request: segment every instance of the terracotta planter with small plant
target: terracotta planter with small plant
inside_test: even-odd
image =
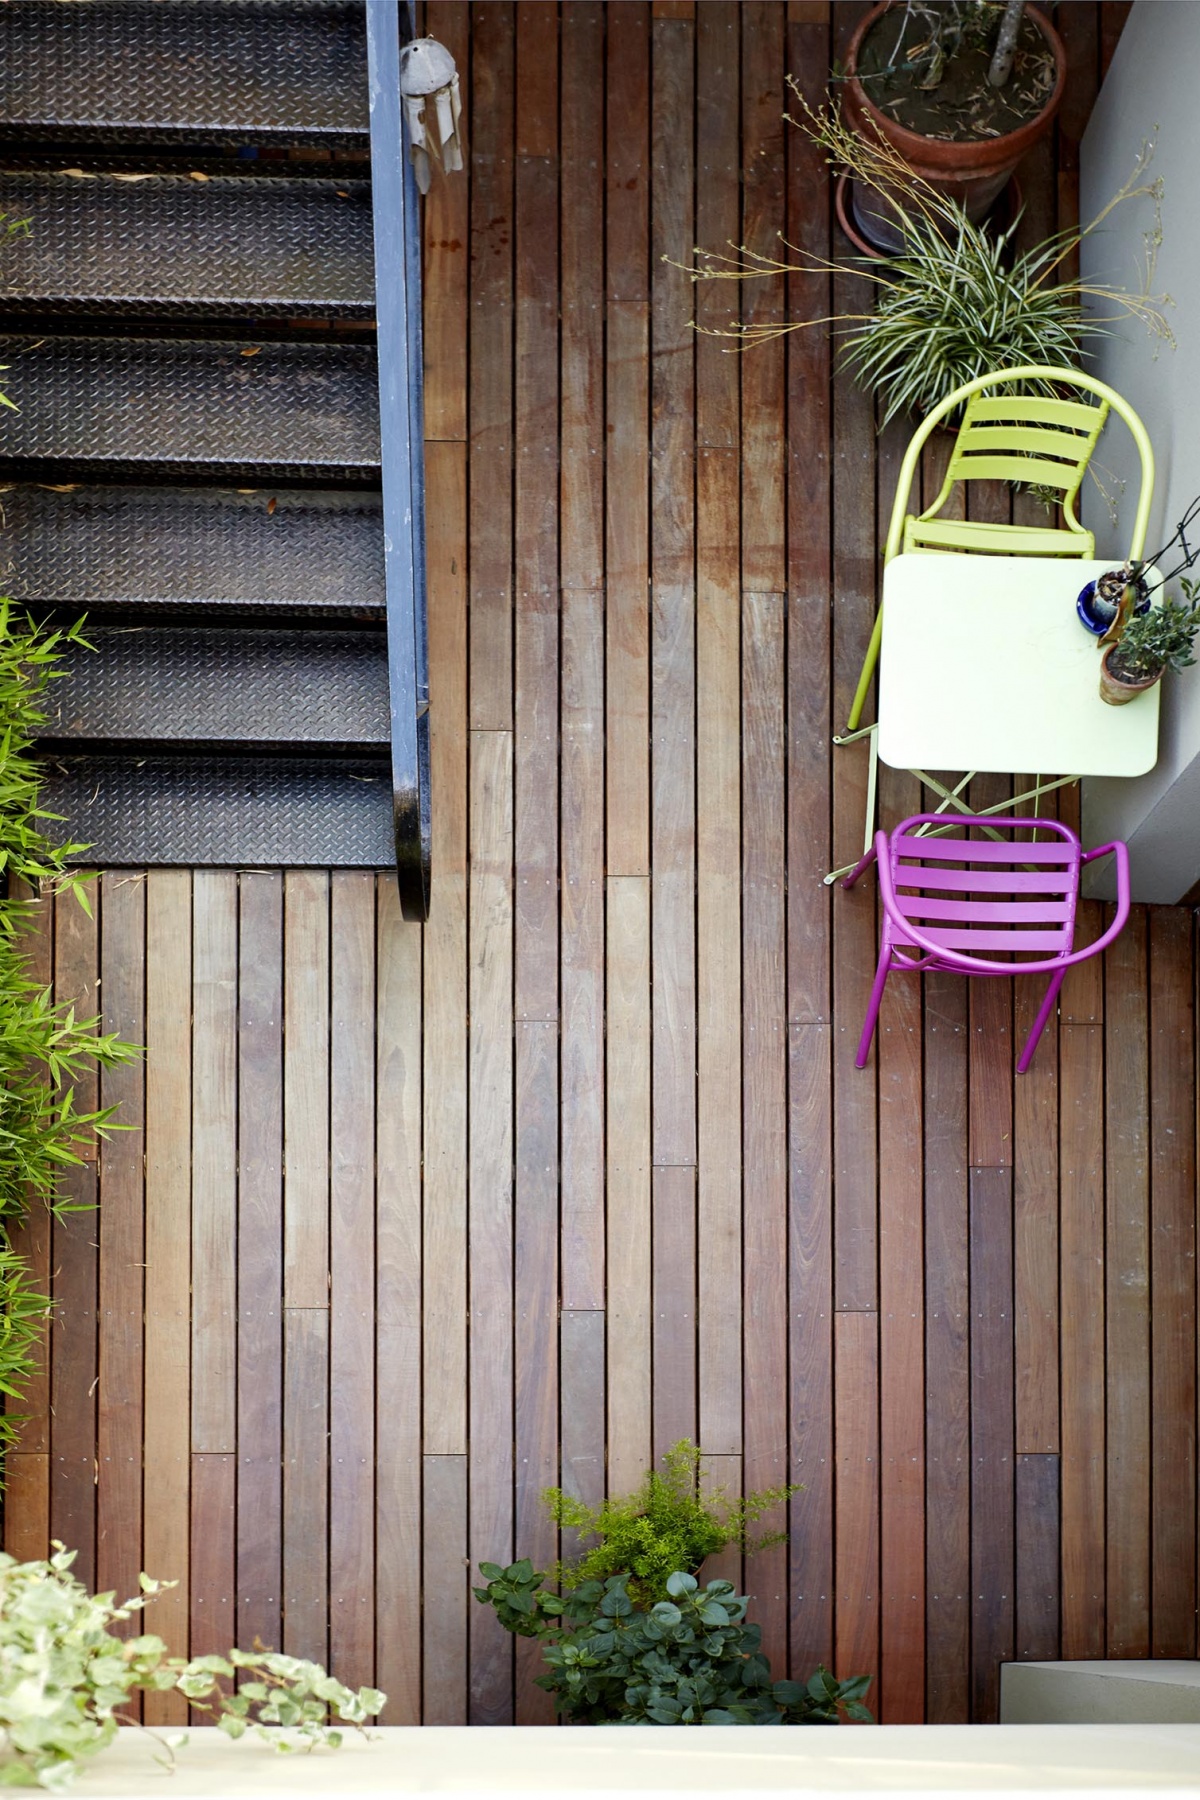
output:
[[[882,0],[863,18],[850,43],[845,74],[844,109],[848,122],[865,138],[882,135],[922,180],[964,207],[971,222],[979,223],[1005,187],[1020,162],[1049,129],[1062,101],[1066,77],[1066,52],[1059,34],[1037,7],[980,7],[963,0],[945,0],[934,9],[904,0]],[[853,198],[857,220],[873,239],[881,227],[887,239],[895,233],[895,221],[856,191]],[[1007,26],[1014,35],[1007,74],[997,82],[998,36]]]
[[[1100,671],[1100,695],[1110,705],[1125,705],[1155,685],[1169,668],[1178,672],[1194,663],[1193,644],[1200,627],[1200,583],[1184,580],[1180,583],[1184,596],[1184,602],[1168,600],[1140,615],[1132,614],[1133,588],[1127,589],[1129,608],[1123,603],[1112,629],[1101,642],[1104,649]]]

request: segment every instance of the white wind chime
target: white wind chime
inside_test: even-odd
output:
[[[454,59],[444,46],[431,37],[412,40],[401,51],[401,95],[411,143],[411,156],[420,193],[429,192],[432,158],[446,173],[463,169],[460,117],[461,105],[459,82]]]

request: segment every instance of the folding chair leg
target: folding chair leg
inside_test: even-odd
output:
[[[891,961],[890,949],[883,947],[881,953],[872,988],[857,1054],[855,1067],[862,1069],[867,1061]]]
[[[1054,1008],[1065,974],[1065,969],[1057,972],[1052,976],[1040,1009],[1017,1064],[1017,1073],[1022,1074],[1026,1072],[1041,1036]]]

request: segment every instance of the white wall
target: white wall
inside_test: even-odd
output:
[[[1177,302],[1165,310],[1178,346],[1155,348],[1140,325],[1120,324],[1118,337],[1092,341],[1098,352],[1086,366],[1127,398],[1147,425],[1158,465],[1148,550],[1169,536],[1187,504],[1200,490],[1200,0],[1136,0],[1085,134],[1082,149],[1081,214],[1085,221],[1095,216],[1128,177],[1142,142],[1159,128],[1152,174],[1164,177],[1163,234],[1155,286]],[[1200,879],[1200,669],[1199,665],[1164,680],[1159,762],[1150,774],[1137,780],[1097,779],[1083,783],[1084,840],[1090,844],[1121,836],[1129,842],[1135,899],[1176,902]],[[1153,208],[1149,199],[1124,203],[1101,230],[1083,243],[1084,277],[1136,290]],[[1091,481],[1085,482],[1083,519],[1096,534],[1097,555],[1125,555],[1137,492],[1137,457],[1128,433],[1114,418],[1102,439],[1097,459],[1128,481],[1115,529]]]

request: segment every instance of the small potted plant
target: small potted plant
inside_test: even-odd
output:
[[[1042,12],[1017,0],[1001,5],[989,0],[882,0],[863,19],[851,40],[845,73],[845,109],[849,123],[863,136],[885,137],[913,173],[962,206],[972,223],[979,223],[1005,187],[1019,162],[1049,129],[1063,97],[1067,64],[1062,40]],[[897,249],[897,223],[857,184],[852,190],[852,209],[860,227],[879,249]]]
[[[1158,550],[1149,555],[1107,571],[1085,585],[1077,599],[1077,613],[1084,626],[1105,643],[1115,642],[1131,612],[1141,615],[1147,612],[1151,604],[1152,590],[1145,572],[1148,567],[1157,567],[1177,545],[1182,558],[1159,579],[1159,587],[1180,576],[1200,559],[1200,544],[1194,548],[1188,543],[1187,530],[1200,516],[1200,495],[1189,504],[1171,538]]]
[[[1102,699],[1113,706],[1127,703],[1154,685],[1168,669],[1179,671],[1194,663],[1193,644],[1200,627],[1200,583],[1182,580],[1183,601],[1168,600],[1140,615],[1129,616],[1117,635],[1107,634],[1110,639],[1101,660],[1100,691]]]

